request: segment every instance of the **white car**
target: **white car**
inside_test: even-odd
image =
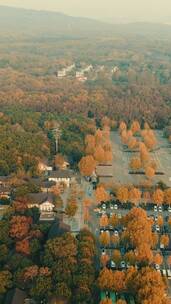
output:
[[[158,210],[160,211],[158,212],[162,212],[162,206],[159,206]]]
[[[126,265],[125,261],[121,261],[120,265],[123,270],[126,266]]]
[[[168,212],[171,213],[171,206],[168,207]]]
[[[114,208],[114,207],[111,203],[110,208],[112,211]]]
[[[116,268],[116,266],[115,262],[111,260],[110,266],[112,267],[110,268]]]
[[[102,251],[102,255],[106,255],[106,252],[104,248]]]
[[[160,270],[160,265],[159,264],[155,264],[155,268],[156,270]]]
[[[157,212],[158,211],[157,206],[154,206],[154,212]]]
[[[116,204],[114,204],[114,209],[117,210],[118,209],[118,205]]]
[[[158,220],[158,216],[156,214],[154,217],[155,222],[156,221]]]
[[[100,233],[104,233],[104,229],[102,229],[101,228]]]
[[[102,210],[101,213],[103,215],[107,214],[106,213],[106,210]]]
[[[102,209],[106,209],[106,204],[102,204]]]
[[[159,225],[155,225],[157,226],[155,227],[157,232],[160,232],[160,228]]]
[[[118,231],[116,230],[115,229],[114,234],[117,238],[119,235]]]

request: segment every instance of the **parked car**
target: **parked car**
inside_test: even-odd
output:
[[[112,269],[116,269],[116,265],[114,261],[111,260],[110,265],[111,270]]]
[[[162,206],[159,206],[158,208],[159,212],[160,212],[164,211],[162,210]]]
[[[125,261],[121,261],[120,266],[123,270],[124,269],[126,268],[126,264]]]
[[[117,210],[118,209],[118,205],[116,204],[114,204],[114,209]]]
[[[113,210],[114,208],[113,204],[110,204],[110,209]]]
[[[168,207],[168,212],[171,213],[171,206]]]
[[[160,265],[159,264],[155,264],[155,268],[156,270],[160,270]]]
[[[102,209],[106,209],[106,204],[103,203],[102,205]]]
[[[157,232],[160,232],[160,228],[159,225],[156,225],[155,228]]]
[[[119,235],[119,234],[118,230],[116,230],[115,229],[114,234],[117,238]]]
[[[106,250],[104,249],[102,249],[102,255],[106,255]]]
[[[154,212],[157,212],[158,211],[157,206],[154,206]]]

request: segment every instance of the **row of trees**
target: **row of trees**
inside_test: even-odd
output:
[[[118,200],[122,203],[130,202],[135,205],[137,205],[140,203],[154,203],[158,205],[167,204],[171,205],[171,188],[168,188],[164,190],[164,191],[159,188],[156,188],[153,192],[151,191],[147,191],[141,192],[138,188],[131,186],[117,186],[115,190],[116,198]],[[111,197],[104,187],[100,185],[96,188],[95,193],[96,201],[97,203],[110,201]]]
[[[85,139],[85,150],[86,156],[84,156],[81,160],[79,164],[80,171],[83,176],[91,176],[96,167],[96,165],[101,164],[106,164],[111,163],[112,159],[112,149],[110,139],[110,127],[113,123],[105,117],[102,121],[103,130],[97,129],[94,135],[90,134],[87,135]]]

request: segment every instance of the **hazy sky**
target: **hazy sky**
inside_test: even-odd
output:
[[[20,7],[37,9],[44,10],[51,10],[63,12],[70,15],[79,16],[84,16],[102,19],[114,18],[115,20],[122,19],[132,20],[143,21],[150,20],[151,17],[153,21],[154,20],[159,20],[171,18],[171,0],[0,0],[0,5],[4,5]]]

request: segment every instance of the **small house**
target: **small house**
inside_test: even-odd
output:
[[[29,202],[28,205],[29,208],[37,207],[40,211],[40,213],[47,212],[53,212],[55,206],[54,203],[54,195],[51,193],[46,193],[43,192],[39,193],[32,193],[28,195]]]

